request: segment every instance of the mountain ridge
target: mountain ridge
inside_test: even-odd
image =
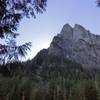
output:
[[[93,68],[100,68],[100,36],[98,35],[93,34],[88,30],[84,28],[84,27],[78,24],[75,24],[74,27],[72,27],[68,24],[65,24],[62,29],[60,33],[60,34],[55,35],[51,43],[49,48],[48,48],[46,52],[47,56],[52,55],[65,58],[71,60],[75,61],[80,64],[84,67]]]

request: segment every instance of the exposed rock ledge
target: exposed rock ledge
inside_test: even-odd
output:
[[[60,33],[56,36],[54,38],[49,48],[48,49],[48,54],[52,54],[57,56],[61,56],[69,59],[74,60],[78,63],[82,64],[83,67],[93,67],[100,68],[100,37],[99,35],[95,35],[91,33],[83,27],[80,25],[76,24],[73,29],[69,24],[65,24],[67,25],[64,25]]]

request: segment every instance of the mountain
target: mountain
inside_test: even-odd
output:
[[[68,24],[65,24],[62,29],[60,33],[61,34],[59,34],[53,38],[52,43],[51,41],[50,47],[46,50],[41,50],[38,56],[40,55],[43,56],[43,55],[46,56],[42,58],[45,58],[47,56],[52,55],[63,58],[71,60],[76,62],[82,65],[82,67],[95,68],[100,68],[100,36],[98,35],[93,34],[88,30],[87,30],[82,26],[77,24],[76,23],[74,27],[72,27]],[[37,57],[36,55],[35,60]]]
[[[96,35],[95,35],[91,33],[80,25],[76,24],[73,28],[69,25],[67,24],[65,25],[64,25],[61,31],[58,35],[54,37],[52,42],[51,43],[49,48],[41,50],[32,60],[29,60],[25,62],[17,62],[11,63],[4,65],[0,65],[0,100],[100,100],[100,69],[95,69],[100,67],[99,65],[100,60],[98,59],[100,58],[99,54],[99,50],[100,36]]]

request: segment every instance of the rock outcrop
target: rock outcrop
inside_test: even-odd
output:
[[[84,67],[96,68],[100,68],[100,37],[99,35],[95,35],[91,33],[83,27],[80,25],[76,24],[73,29],[69,24],[65,24],[67,25],[64,25],[60,33],[56,36],[54,38],[49,48],[48,47],[48,52],[49,56],[50,54],[54,55],[59,56],[73,60],[80,64]]]

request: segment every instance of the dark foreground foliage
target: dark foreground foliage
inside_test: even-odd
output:
[[[40,57],[38,57],[33,61],[29,61],[22,63],[14,63],[2,66],[0,66],[0,90],[0,100],[100,100],[100,70],[94,69],[87,69],[80,67],[82,66],[78,64],[73,61],[67,60],[63,58],[59,58],[54,56],[48,56],[44,58]]]

